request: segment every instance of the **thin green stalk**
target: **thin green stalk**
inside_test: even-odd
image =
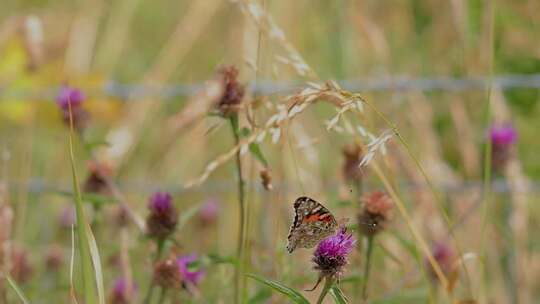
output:
[[[236,154],[236,167],[237,173],[238,193],[239,211],[240,225],[238,233],[238,237],[237,256],[239,260],[239,265],[235,269],[235,278],[234,295],[235,303],[241,303],[242,294],[240,291],[241,287],[242,275],[244,263],[244,239],[245,233],[244,229],[245,225],[245,192],[244,181],[242,171],[242,165],[240,151],[239,149]],[[238,146],[240,142],[240,137],[238,123],[238,116],[235,114],[229,119],[236,146]]]
[[[325,284],[317,301],[317,304],[321,304],[328,293],[330,289],[334,283],[335,280],[327,277],[326,279],[325,277]]]
[[[368,244],[367,243],[366,257],[366,261],[364,271],[364,275],[362,293],[362,298],[364,301],[367,300],[367,290],[369,279],[371,262],[371,258],[373,249],[374,240],[375,236],[373,235],[369,235],[371,236],[367,236]]]
[[[158,302],[158,304],[162,304],[166,298],[167,288],[162,288],[161,291],[160,296]]]
[[[165,239],[160,239],[158,240],[157,241],[157,251],[155,256],[153,260],[153,264],[155,264],[161,257],[164,247],[165,243]],[[155,282],[153,277],[143,303],[147,304],[151,303],[151,301],[153,293],[155,286]]]
[[[356,204],[359,208],[360,212],[361,212],[360,208],[361,210],[360,202],[363,192],[363,183],[362,179],[359,179],[355,180],[354,185],[356,189],[356,201],[352,204]],[[355,288],[354,291],[354,295],[355,299],[361,298],[360,297],[361,288]],[[357,245],[357,249],[359,253],[362,253],[363,247],[363,246],[362,242],[358,242]],[[358,229],[358,239],[361,240],[363,236],[363,235],[360,229]],[[358,265],[361,265],[360,256],[359,254],[358,259]],[[361,281],[360,284],[366,284]]]
[[[492,154],[492,145],[491,140],[487,140],[484,149],[483,192],[480,239],[480,257],[484,260],[482,272],[482,278],[481,293],[482,297],[486,293],[487,261],[485,249],[485,244],[487,223],[489,216],[489,210],[488,206],[491,199],[491,192],[492,174],[491,170]],[[488,62],[489,66],[489,72],[490,80],[486,92],[485,115],[485,125],[487,130],[491,123],[491,99],[492,83],[491,78],[493,74],[494,42],[494,1],[489,1],[490,8],[489,21],[489,35],[488,39],[489,43],[489,50],[488,54],[489,58]]]

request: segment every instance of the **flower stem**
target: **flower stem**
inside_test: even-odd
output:
[[[317,304],[321,304],[328,293],[330,289],[334,283],[335,280],[327,277],[326,279],[325,277],[325,284],[317,301]]]
[[[354,202],[358,207],[360,211],[358,212],[361,212],[361,199],[363,192],[363,181],[360,179],[356,179],[358,180],[355,180],[354,184],[356,191],[356,202]],[[362,288],[354,288],[354,295],[355,299],[356,299],[360,298],[361,294],[360,295],[361,289]],[[363,246],[362,242],[358,242],[357,245],[357,249],[360,254],[363,252]],[[360,229],[358,229],[358,240],[362,239],[363,235]],[[357,258],[358,260],[358,265],[361,265],[360,255],[359,254]],[[364,281],[362,281],[361,284],[364,284]]]
[[[161,239],[157,240],[157,251],[153,261],[154,265],[160,258],[164,248],[165,240],[166,239]],[[153,278],[152,279],[150,285],[145,297],[144,302],[146,304],[152,303],[151,302],[151,301],[153,293],[155,286],[155,282]]]
[[[374,239],[374,235],[369,235],[371,236],[367,236],[368,244],[367,243],[366,257],[366,261],[364,271],[364,276],[362,292],[362,297],[364,301],[367,300],[367,288],[369,280],[370,271],[371,259],[373,249]]]
[[[234,295],[235,303],[241,303],[242,292],[240,292],[242,279],[244,252],[244,238],[245,216],[245,196],[244,181],[242,171],[242,165],[240,151],[239,149],[236,154],[236,165],[237,175],[238,191],[239,213],[240,226],[239,228],[238,235],[237,256],[240,264],[235,269],[235,282]],[[238,123],[238,118],[237,114],[235,114],[229,118],[236,146],[240,144],[240,137]]]
[[[158,302],[158,304],[162,304],[164,301],[166,297],[166,295],[167,289],[163,287],[161,290],[160,296]]]

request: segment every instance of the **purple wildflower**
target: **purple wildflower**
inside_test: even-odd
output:
[[[72,225],[76,224],[76,211],[72,204],[68,204],[70,205],[65,206],[60,215],[59,221],[61,226],[64,228],[71,229]]]
[[[505,168],[508,161],[511,157],[513,152],[512,147],[516,142],[518,137],[517,132],[509,123],[505,125],[496,125],[492,126],[489,132],[489,136],[492,143],[492,166],[495,171],[501,171]]]
[[[174,231],[177,223],[177,213],[176,209],[172,203],[172,198],[170,194],[165,192],[156,192],[150,197],[148,208],[150,209],[150,213],[147,218],[147,227],[148,233],[151,237],[155,237],[159,239],[164,239]]]
[[[89,115],[87,111],[81,106],[85,99],[84,94],[78,89],[66,86],[62,87],[56,100],[57,104],[62,112],[62,116],[64,124],[68,126],[70,125],[70,104],[71,106],[71,114],[73,122],[74,129],[80,132],[85,128],[89,119]]]
[[[69,111],[69,103],[73,109],[80,106],[85,99],[85,95],[81,90],[67,86],[63,86],[60,91],[56,99],[58,106],[64,111]]]
[[[172,207],[172,197],[169,193],[165,192],[156,192],[150,197],[149,204],[149,209],[153,212],[158,213],[162,213],[169,212]]]
[[[489,136],[491,141],[493,145],[509,146],[515,143],[517,139],[517,132],[510,123],[505,125],[496,125],[492,126],[489,132]]]
[[[204,271],[196,269],[194,270],[190,269],[191,264],[197,261],[197,256],[194,254],[191,255],[188,255],[177,258],[177,264],[184,283],[188,283],[193,285],[197,285],[200,281],[204,275]]]
[[[343,267],[348,264],[347,256],[352,250],[356,244],[356,240],[351,234],[347,234],[345,228],[341,228],[337,233],[322,240],[319,244],[314,253],[313,262],[316,264],[314,268],[320,272],[320,278],[326,277],[327,278],[339,278],[343,270]]]

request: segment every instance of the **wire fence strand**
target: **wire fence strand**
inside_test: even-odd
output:
[[[540,89],[540,73],[538,74],[515,74],[488,76],[451,77],[445,76],[421,78],[416,78],[405,76],[391,76],[378,78],[356,79],[349,79],[337,81],[344,89],[355,92],[384,92],[407,91],[439,91],[458,92],[480,90],[487,88],[489,84],[502,90],[517,89]],[[81,87],[89,96],[108,96],[127,101],[134,101],[149,98],[173,99],[192,95],[202,87],[203,83],[166,85],[153,87],[141,84],[125,84],[113,81],[109,81],[102,85]],[[46,87],[22,88],[0,87],[0,101],[5,100],[53,100],[59,90],[59,86],[50,86]],[[285,82],[263,81],[259,80],[255,83],[251,83],[247,86],[251,92],[258,95],[287,94],[294,92],[305,86],[305,82],[297,81]]]

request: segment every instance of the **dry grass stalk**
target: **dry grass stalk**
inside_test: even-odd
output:
[[[178,23],[174,31],[165,44],[151,68],[146,72],[142,79],[143,84],[158,89],[167,81],[191,49],[198,38],[202,37],[201,33],[208,25],[220,6],[221,1],[195,1],[184,16]],[[152,100],[146,99],[136,103],[131,106],[118,127],[110,131],[109,135],[120,132],[126,137],[131,138],[121,153],[116,153],[115,158],[120,162],[124,161],[128,159],[133,148],[140,140],[136,137],[145,127],[145,123],[152,119],[159,108]]]
[[[454,98],[449,104],[450,112],[457,134],[459,134],[459,143],[458,148],[461,154],[463,164],[465,173],[468,177],[472,177],[476,175],[480,172],[479,164],[481,163],[480,160],[479,152],[476,147],[475,139],[473,135],[474,128],[468,115],[467,110],[463,101],[461,98]]]
[[[168,127],[167,129],[174,134],[183,129],[189,128],[194,123],[198,121],[205,116],[208,112],[217,102],[222,95],[224,90],[222,82],[215,80],[207,82],[202,90],[200,91],[194,96],[188,100],[182,111],[170,118],[167,123]]]
[[[288,122],[301,113],[310,105],[324,96],[332,95],[336,98],[340,97],[344,105],[350,98],[342,94],[343,91],[339,91],[331,82],[324,85],[312,84],[298,93],[287,97],[285,100],[291,104],[288,108],[281,104],[277,106],[278,111],[267,120],[262,128],[254,132],[226,153],[222,154],[208,164],[200,176],[184,184],[185,189],[200,185],[209,177],[211,173],[231,159],[239,151],[243,154],[248,151],[249,144],[256,142],[262,142],[268,134],[271,136],[271,140],[274,144],[278,142],[282,133],[282,127]]]
[[[114,2],[111,15],[108,20],[104,34],[103,43],[101,43],[96,55],[95,64],[97,68],[106,74],[110,74],[113,70],[122,52],[130,32],[130,26],[140,0],[128,0],[124,1],[118,1]]]
[[[263,8],[255,2],[247,0],[239,0],[238,3],[242,11],[250,16],[258,27],[272,40],[279,44],[285,51],[285,56],[276,56],[276,59],[283,64],[290,65],[300,76],[307,77],[312,77],[316,78],[316,74],[306,62],[296,49],[287,39],[282,29],[276,24],[271,16],[267,14]]]
[[[95,1],[85,1],[82,5],[74,21],[70,32],[69,43],[66,50],[65,61],[65,69],[68,74],[80,75],[88,73],[90,70],[100,17],[102,16],[104,4],[102,0],[97,0]]]

